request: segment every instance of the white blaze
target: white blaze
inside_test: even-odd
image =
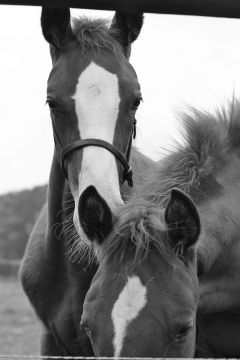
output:
[[[89,66],[80,74],[73,99],[75,100],[75,108],[78,120],[78,124],[80,135],[82,139],[93,138],[101,139],[113,144],[114,133],[119,110],[120,101],[118,79],[117,75],[110,72],[92,61]],[[82,167],[79,176],[79,193],[74,195],[76,206],[80,195],[89,185],[93,185],[108,204],[114,214],[123,203],[120,194],[116,162],[113,154],[105,149],[98,147],[90,146],[83,149]],[[79,224],[77,209],[75,205],[75,213],[74,215],[75,225]]]
[[[127,328],[131,321],[135,320],[147,302],[146,298],[147,290],[142,284],[140,279],[136,276],[132,276],[134,277],[129,277],[127,283],[121,292],[117,300],[114,305],[111,316],[112,316],[113,325],[114,329],[114,337],[113,341],[114,351],[114,357],[119,357],[121,353],[124,339],[126,335]]]

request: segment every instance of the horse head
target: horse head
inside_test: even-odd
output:
[[[120,193],[120,186],[126,179],[131,186],[131,169],[128,164],[131,149],[132,139],[135,133],[135,113],[141,101],[141,91],[135,71],[129,62],[132,42],[136,40],[141,30],[143,19],[143,14],[127,14],[116,12],[110,27],[102,19],[90,20],[86,18],[73,19],[71,25],[70,8],[58,9],[43,7],[41,21],[43,35],[50,45],[50,50],[52,61],[52,69],[49,76],[47,91],[47,102],[49,106],[52,120],[55,144],[55,152],[62,170],[62,174],[67,178],[75,204],[74,217],[74,223],[78,234],[83,235],[82,228],[89,237],[93,236],[88,227],[84,228],[86,222],[80,223],[80,209],[96,218],[98,211],[95,206],[108,208],[110,224],[123,202]],[[83,207],[87,204],[87,210]]]
[[[99,267],[86,296],[80,326],[84,328],[90,339],[96,356],[133,357],[193,357],[195,349],[196,323],[196,313],[198,298],[198,286],[196,245],[200,231],[200,222],[198,212],[192,200],[184,193],[178,189],[173,189],[165,209],[160,208],[160,206],[130,201],[120,213],[113,235],[104,240],[100,239],[98,258]]]

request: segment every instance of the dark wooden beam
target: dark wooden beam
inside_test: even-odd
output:
[[[206,16],[236,18],[240,18],[240,0],[0,0],[0,4],[15,5],[27,5],[38,6],[45,5],[53,7],[66,7],[90,9],[115,10],[127,11],[128,12],[140,11],[152,13],[171,14],[193,15]]]

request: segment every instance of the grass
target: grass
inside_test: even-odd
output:
[[[36,317],[22,289],[18,280],[14,278],[0,277],[0,355],[34,355],[39,354],[40,348],[40,342],[41,326],[39,321]]]

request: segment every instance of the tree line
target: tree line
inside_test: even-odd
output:
[[[47,185],[42,186],[37,186],[30,190],[25,190],[17,192],[5,194],[0,196],[0,259],[8,260],[17,259],[21,259],[30,233],[41,209],[46,199]]]

